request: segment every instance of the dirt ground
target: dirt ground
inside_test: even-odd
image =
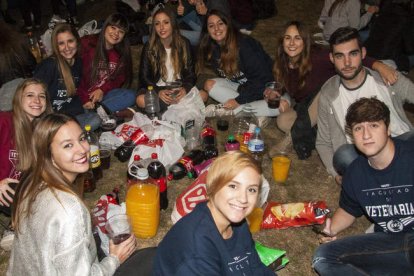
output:
[[[289,177],[286,183],[282,185],[276,185],[271,176],[271,163],[269,158],[265,155],[263,163],[264,176],[269,180],[271,190],[267,201],[286,202],[298,202],[312,200],[325,200],[332,211],[336,210],[340,188],[325,170],[315,150],[308,160],[298,160],[295,154],[290,154],[292,164]],[[286,267],[278,272],[279,275],[315,275],[310,265],[313,253],[318,244],[316,235],[312,232],[310,227],[301,227],[282,230],[262,230],[253,235],[254,239],[269,247],[284,249],[290,262]],[[277,0],[277,6],[279,11],[277,16],[264,20],[258,20],[252,35],[262,43],[266,51],[274,58],[276,38],[285,23],[290,20],[300,20],[308,24],[315,33],[317,29],[316,22],[323,4],[324,0]],[[98,188],[95,192],[85,195],[85,200],[88,206],[92,207],[100,196],[109,192],[116,186],[121,187],[121,199],[124,198],[126,178],[126,164],[120,162],[112,155],[111,169],[104,172],[104,178],[97,183]],[[169,209],[161,212],[160,226],[156,237],[151,239],[138,241],[139,248],[157,245],[172,225],[170,217],[175,198],[192,182],[185,178],[179,181],[171,181],[168,185],[168,193],[170,201]],[[114,0],[97,0],[93,2],[88,2],[79,7],[79,21],[85,22],[91,19],[102,19],[114,11]],[[265,145],[269,147],[279,141],[283,135],[275,126],[275,119],[272,119],[271,125],[264,129]],[[370,224],[365,218],[360,218],[349,230],[344,232],[341,236],[362,233]],[[0,250],[0,274],[5,274],[9,257],[9,253]],[[227,132],[219,132],[218,139],[218,144],[220,152],[224,150],[223,146]],[[139,47],[134,47],[134,68],[137,68]]]

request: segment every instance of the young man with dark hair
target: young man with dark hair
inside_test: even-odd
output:
[[[327,219],[323,232],[327,237],[320,237],[321,246],[316,251],[313,261],[313,267],[321,275],[414,275],[414,143],[391,138],[390,121],[390,111],[386,104],[374,98],[362,98],[350,105],[346,117],[346,130],[352,134],[353,141],[358,150],[362,153],[348,168],[344,177],[338,208],[331,219]],[[337,240],[337,234],[351,226],[356,218],[364,215],[375,224],[374,233],[346,237]]]
[[[396,71],[396,83],[386,86],[377,73],[362,65],[362,61],[365,57],[366,51],[361,44],[357,30],[349,27],[339,28],[330,38],[330,58],[335,67],[337,74],[326,82],[321,89],[319,102],[318,117],[318,129],[316,143],[316,147],[322,161],[330,174],[331,174],[339,184],[347,167],[358,155],[350,138],[345,131],[345,115],[349,106],[361,97],[376,97],[387,105],[390,110],[391,123],[389,128],[391,136],[403,139],[410,139],[414,138],[412,126],[405,113],[402,105],[406,102],[414,103],[414,84],[408,79]]]

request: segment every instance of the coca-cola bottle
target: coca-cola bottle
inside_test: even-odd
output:
[[[206,122],[203,127],[202,132],[201,130],[201,135],[203,147],[209,146],[210,145],[215,146],[216,144],[216,132],[213,127],[212,127]]]
[[[152,153],[151,157],[152,159],[147,168],[148,170],[149,175],[157,184],[159,188],[160,194],[160,209],[162,210],[167,209],[168,205],[167,188],[167,183],[166,170],[164,166],[158,159],[158,157],[156,153]]]
[[[99,142],[97,136],[91,131],[91,127],[88,123],[86,126],[85,124],[85,136],[90,146],[90,166],[92,170],[94,177],[96,181],[102,178],[103,176],[100,159]]]
[[[183,156],[177,163],[170,167],[169,171],[168,180],[173,180],[171,179],[177,180],[181,179],[193,171],[194,166],[200,164],[200,163],[205,160],[203,151],[199,150],[191,150],[187,156]]]
[[[115,150],[114,154],[118,159],[121,162],[125,162],[130,158],[135,147],[136,146],[140,144],[143,144],[149,141],[153,134],[154,130],[153,126],[151,125],[144,125],[138,129],[120,146]]]

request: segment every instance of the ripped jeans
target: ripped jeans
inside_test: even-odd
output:
[[[414,275],[414,232],[409,233],[389,234],[381,232],[347,237],[321,245],[316,251],[313,258],[312,266],[319,275],[349,276],[354,275]]]

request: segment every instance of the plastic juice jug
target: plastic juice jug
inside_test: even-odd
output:
[[[133,184],[129,189],[126,196],[126,211],[131,221],[132,228],[134,233],[137,238],[151,238],[155,236],[158,229],[160,217],[160,211],[159,190],[158,186],[151,183],[152,182],[148,177],[148,171],[144,167],[138,170],[138,176],[145,175],[147,176],[140,179],[137,184]]]

